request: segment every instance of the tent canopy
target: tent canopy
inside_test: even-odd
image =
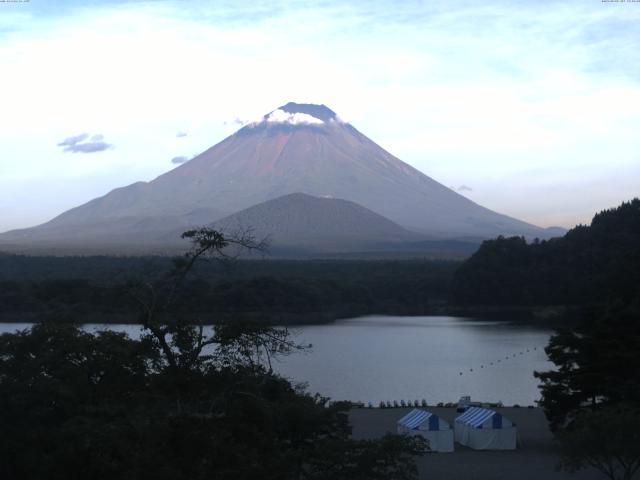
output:
[[[410,430],[425,430],[434,431],[450,429],[450,426],[445,422],[440,420],[438,416],[428,411],[416,409],[414,409],[397,422],[399,426],[403,426]]]
[[[420,436],[427,439],[430,451],[435,452],[454,452],[454,432],[449,423],[441,419],[436,415],[426,410],[414,409],[397,421],[397,433],[412,436]]]
[[[509,420],[505,418],[499,413],[495,411],[478,407],[471,407],[465,412],[454,420],[458,424],[462,424],[477,428],[487,428],[500,429],[513,426],[513,423]]]

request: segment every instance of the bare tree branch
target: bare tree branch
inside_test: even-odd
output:
[[[290,340],[288,329],[274,328],[262,323],[247,323],[236,319],[232,324],[218,323],[213,335],[207,339],[201,320],[196,325],[183,322],[172,309],[180,293],[180,288],[199,260],[210,258],[223,261],[232,260],[245,251],[265,252],[269,243],[267,239],[256,240],[251,229],[243,229],[230,234],[203,227],[183,232],[182,238],[190,240],[192,247],[182,258],[175,260],[173,269],[162,279],[156,282],[141,282],[129,289],[130,294],[140,306],[142,325],[159,345],[170,367],[195,368],[212,356],[203,356],[204,349],[217,344],[215,357],[223,365],[247,364],[254,368],[260,366],[265,360],[267,369],[271,372],[273,355],[285,355],[305,348]]]

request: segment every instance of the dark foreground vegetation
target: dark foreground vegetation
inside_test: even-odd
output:
[[[25,333],[0,335],[0,425],[0,479],[129,479],[134,480],[262,479],[412,479],[415,475],[413,456],[425,450],[419,442],[395,436],[374,440],[351,440],[344,404],[329,405],[324,397],[312,396],[269,371],[244,345],[248,342],[268,349],[270,330],[234,329],[234,333],[220,331],[214,340],[223,350],[214,356],[199,355],[179,366],[171,366],[152,335],[138,342],[116,332],[87,333],[70,324],[40,323]],[[185,355],[193,348],[197,333],[188,340],[176,340]]]
[[[0,479],[169,479],[173,480],[224,479],[413,479],[416,475],[414,456],[424,452],[427,445],[418,439],[390,436],[377,440],[351,440],[345,404],[329,404],[326,398],[310,395],[272,372],[269,364],[273,355],[286,355],[302,348],[289,340],[286,329],[274,328],[259,322],[219,322],[212,337],[204,336],[202,326],[185,322],[173,308],[183,282],[198,258],[208,253],[219,254],[228,241],[214,231],[194,231],[187,235],[194,240],[194,249],[158,282],[136,284],[133,294],[140,306],[140,320],[147,334],[135,341],[123,334],[108,331],[90,334],[62,318],[36,324],[29,331],[0,335]],[[241,242],[252,249],[251,242]]]
[[[575,471],[591,465],[613,480],[632,480],[640,468],[640,199],[596,215],[591,225],[574,228],[564,238],[528,243],[523,238],[500,238],[486,242],[465,264],[427,261],[401,262],[242,262],[231,267],[225,263],[196,268],[196,260],[209,252],[220,253],[227,239],[210,230],[189,232],[195,249],[183,259],[31,259],[6,255],[1,260],[0,306],[4,315],[34,313],[50,319],[25,332],[0,336],[0,478],[132,478],[337,479],[416,478],[413,456],[426,449],[419,441],[392,436],[367,441],[350,439],[344,404],[330,405],[326,399],[312,396],[271,372],[271,356],[291,353],[303,347],[291,343],[284,328],[274,328],[264,321],[288,313],[303,319],[311,314],[424,313],[440,305],[503,307],[553,305],[568,307],[559,328],[546,350],[556,370],[535,373],[541,381],[542,405],[555,434],[563,468]],[[134,315],[148,333],[138,341],[114,332],[87,334],[68,320],[94,321],[95,314]],[[216,320],[214,336],[205,338],[201,324]]]
[[[550,359],[556,366],[556,370],[534,374],[541,380],[542,405],[556,437],[562,458],[560,466],[570,471],[576,471],[586,467],[594,467],[612,480],[631,480],[640,469],[640,378],[638,367],[640,363],[640,302],[636,299],[631,302],[617,299],[604,306],[591,307],[570,313],[578,318],[571,321],[577,327],[560,329],[551,339],[546,351]]]

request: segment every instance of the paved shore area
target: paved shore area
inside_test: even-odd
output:
[[[514,451],[477,451],[455,443],[455,453],[435,453],[427,454],[417,460],[421,478],[432,480],[453,480],[457,479],[474,480],[602,480],[606,477],[596,470],[585,470],[572,474],[554,470],[559,458],[554,449],[552,434],[548,428],[546,419],[541,409],[515,408],[510,407],[495,409],[517,424],[518,432],[518,448]],[[354,438],[376,438],[388,433],[396,433],[396,421],[412,409],[408,408],[375,409],[361,408],[351,410],[350,417]],[[452,424],[457,414],[454,408],[426,407],[431,411]]]

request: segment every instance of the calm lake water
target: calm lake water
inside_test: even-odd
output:
[[[518,324],[451,317],[409,317],[370,316],[343,320],[327,325],[305,326],[291,329],[300,344],[312,344],[312,351],[283,358],[273,365],[276,370],[295,382],[307,382],[309,391],[318,392],[333,399],[372,402],[375,406],[381,401],[426,399],[430,403],[457,401],[461,395],[471,395],[472,400],[501,401],[506,404],[530,405],[540,398],[537,381],[533,376],[533,370],[547,370],[552,368],[543,350],[552,332],[548,329]],[[89,330],[109,328],[128,332],[133,338],[138,336],[140,327],[132,325],[86,325]],[[29,324],[0,324],[0,332],[29,328]]]

